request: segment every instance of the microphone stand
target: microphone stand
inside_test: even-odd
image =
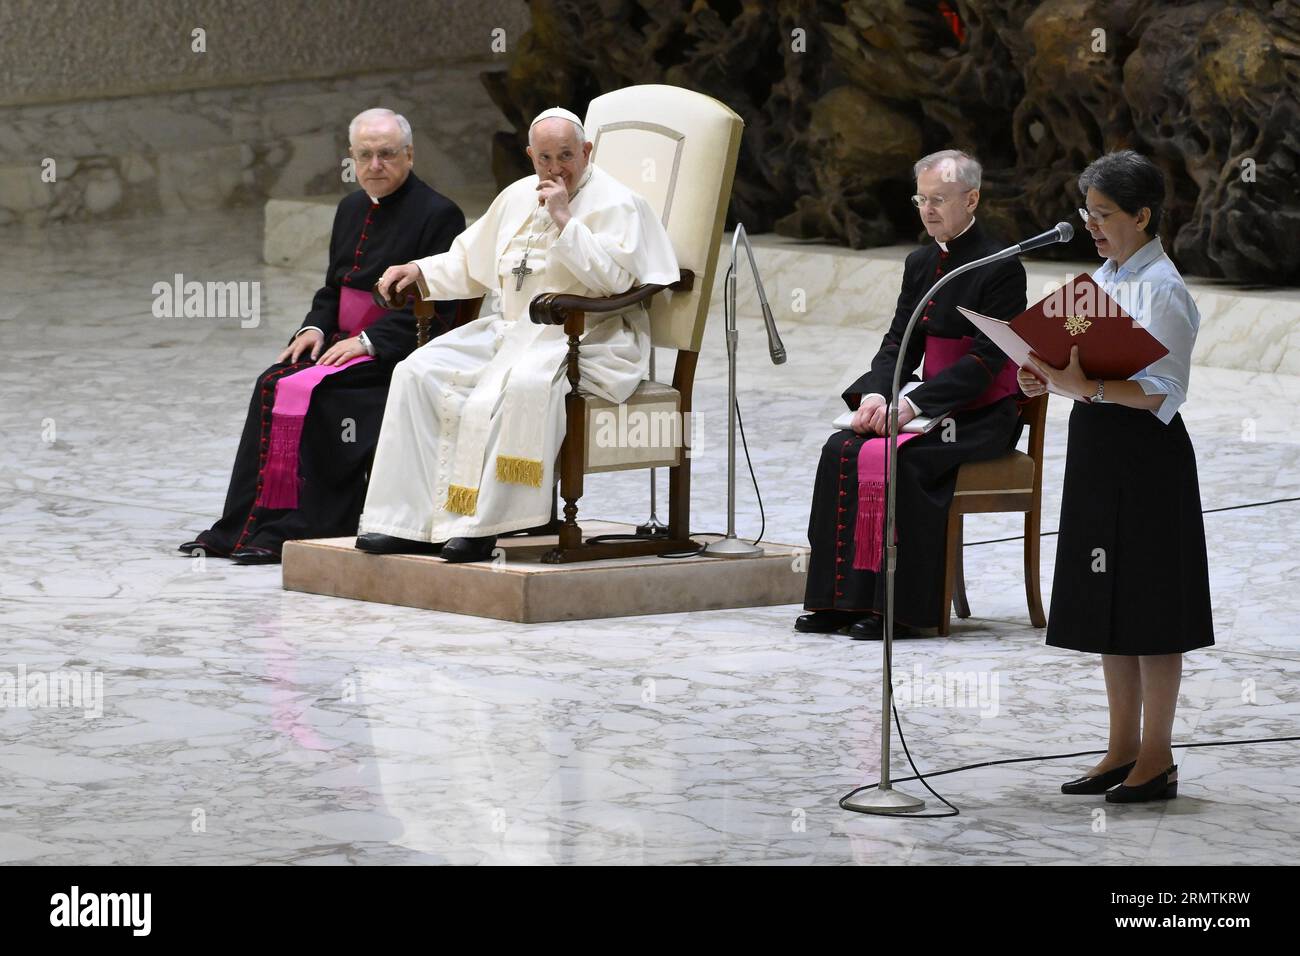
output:
[[[731,267],[726,282],[724,306],[726,313],[726,339],[728,358],[728,523],[725,537],[702,548],[701,554],[722,557],[752,557],[764,554],[763,549],[738,538],[735,529],[736,450],[735,443],[736,421],[736,357],[738,338],[736,319],[736,304],[738,245],[743,243],[749,259],[768,334],[770,355],[774,365],[786,362],[786,353],[775,327],[775,323],[744,226],[738,222],[732,236]]]
[[[637,526],[635,530],[635,536],[639,537],[656,538],[668,537],[668,526],[660,521],[657,516],[657,501],[656,480],[657,468],[650,468],[650,515],[646,522]],[[655,381],[655,349],[652,342],[650,349],[648,375],[649,381]]]
[[[845,808],[873,814],[913,813],[925,807],[923,800],[892,788],[890,781],[890,741],[891,737],[893,608],[896,562],[896,545],[894,539],[896,500],[896,444],[899,431],[898,418],[902,364],[912,332],[924,307],[937,291],[957,276],[1000,260],[1017,256],[1042,238],[1028,241],[960,266],[945,274],[919,299],[902,336],[892,382],[888,432],[886,443],[887,495],[883,542],[886,580],[882,670],[883,674],[880,783],[841,801]]]

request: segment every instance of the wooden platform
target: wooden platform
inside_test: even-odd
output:
[[[498,552],[490,562],[450,564],[435,556],[411,555],[376,556],[355,550],[353,537],[287,542],[283,550],[283,587],[290,590],[528,623],[802,603],[806,577],[800,547],[763,542],[764,555],[751,558],[696,557],[672,559],[657,556],[564,564],[541,564],[541,555],[555,543],[555,536],[501,538]],[[583,526],[587,535],[633,532],[633,526],[595,521]],[[700,542],[716,541],[716,536],[698,535]]]

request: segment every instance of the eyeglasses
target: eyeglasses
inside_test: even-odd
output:
[[[1115,214],[1115,211],[1103,214],[1099,214],[1090,212],[1085,208],[1077,208],[1078,214],[1085,225],[1094,224],[1101,227],[1106,219]]]
[[[399,149],[385,148],[377,151],[367,150],[351,150],[350,153],[355,160],[363,165],[368,165],[373,158],[377,157],[384,166],[393,163],[398,157],[404,153],[407,147],[403,147]]]
[[[929,197],[918,194],[910,197],[913,205],[919,209],[926,205],[929,205],[936,209],[940,208],[948,201],[958,197],[947,197],[940,195]],[[963,196],[972,190],[965,190],[958,196]]]

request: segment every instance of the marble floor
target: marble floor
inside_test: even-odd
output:
[[[527,626],[282,591],[279,569],[186,559],[173,550],[219,512],[250,384],[299,322],[318,277],[261,266],[261,213],[249,211],[126,224],[6,230],[0,304],[6,341],[0,375],[0,623],[0,687],[49,685],[49,698],[12,699],[0,713],[0,861],[19,863],[1068,863],[1280,863],[1300,858],[1296,742],[1180,750],[1181,797],[1166,806],[1109,807],[1095,798],[1062,798],[1056,785],[1090,764],[1087,757],[993,767],[933,780],[962,816],[928,820],[874,818],[839,810],[838,797],[878,773],[880,647],[792,631],[795,606]],[[1184,413],[1198,450],[1204,504],[1207,518],[1218,646],[1188,656],[1176,732],[1181,743],[1295,735],[1300,719],[1299,501],[1300,493],[1300,379],[1197,367]],[[914,690],[939,677],[973,680],[970,698],[900,700],[900,715],[917,764],[928,771],[999,759],[1090,750],[1104,745],[1104,690],[1096,659],[1044,647],[1024,603],[1016,520],[993,517],[968,520],[971,619],[957,624],[951,639],[900,642],[895,666]],[[771,541],[802,542],[813,467],[840,389],[878,342],[878,332],[818,324],[815,309],[783,326],[790,363],[772,368],[757,316],[742,317],[742,406]],[[699,532],[725,527],[725,374],[721,330],[712,326],[695,391],[704,439],[695,456],[694,521]],[[153,283],[185,279],[261,282],[260,320],[155,318]],[[640,520],[646,513],[644,476],[613,475],[590,481],[586,503],[595,517]],[[1051,406],[1044,528],[1055,529],[1067,406]],[[747,480],[739,488],[739,532],[757,535],[760,515]],[[1044,586],[1049,590],[1055,538],[1043,539]],[[890,302],[863,303],[877,328]]]

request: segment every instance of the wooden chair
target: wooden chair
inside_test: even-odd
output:
[[[542,560],[554,563],[672,552],[696,547],[689,537],[690,488],[689,433],[694,375],[708,312],[722,233],[733,184],[743,120],[725,105],[703,94],[672,86],[644,85],[614,91],[592,100],[583,126],[593,144],[591,160],[644,198],[665,224],[680,266],[679,280],[671,285],[643,284],[608,298],[543,293],[530,302],[530,320],[536,323],[562,325],[569,340],[565,370],[572,389],[566,397],[566,433],[558,458],[559,489],[565,500],[563,523],[553,505],[551,522],[520,534],[558,534],[558,543]],[[601,415],[619,414],[619,406],[583,391],[578,358],[586,315],[616,312],[642,306],[650,313],[651,345],[677,350],[672,385],[644,380],[625,403],[626,413],[678,423],[671,443],[646,447],[608,445],[596,440]],[[669,467],[669,517],[667,534],[616,541],[585,542],[576,519],[586,473]],[[412,295],[419,347],[427,343],[434,304]],[[458,321],[474,320],[481,307],[481,299],[458,302]]]
[[[964,582],[963,539],[963,515],[976,513],[1021,512],[1025,514],[1024,561],[1025,588],[1031,622],[1036,629],[1046,626],[1040,591],[1040,529],[1044,436],[1048,398],[1046,394],[1026,402],[1022,415],[1029,429],[1028,453],[1013,451],[997,459],[963,464],[959,470],[955,493],[948,514],[942,615],[938,633],[943,636],[949,635],[951,613],[953,609],[961,619],[970,617]]]
[[[669,286],[641,285],[611,298],[542,294],[529,305],[532,322],[562,325],[568,337],[567,374],[572,389],[566,397],[566,433],[559,456],[560,493],[565,502],[557,546],[542,557],[548,564],[671,552],[695,547],[690,538],[690,489],[689,430],[694,376],[710,302],[720,243],[731,194],[743,122],[733,110],[708,96],[678,87],[649,85],[624,88],[598,97],[590,103],[584,126],[594,145],[591,160],[647,200],[666,226],[681,268],[679,281]],[[652,345],[676,349],[672,385],[644,380],[626,403],[626,415],[644,416],[643,421],[676,423],[672,442],[628,448],[597,440],[602,416],[619,415],[619,407],[583,391],[578,359],[586,315],[616,312],[638,304],[649,311]],[[577,519],[577,503],[584,493],[584,476],[597,472],[669,467],[668,534],[621,541],[584,541]]]
[[[417,349],[427,344],[430,338],[432,320],[435,314],[435,301],[425,300],[418,295],[410,294],[406,298],[412,305],[413,313],[417,322]],[[473,321],[478,317],[483,301],[483,297],[456,301],[456,326],[461,326]]]

